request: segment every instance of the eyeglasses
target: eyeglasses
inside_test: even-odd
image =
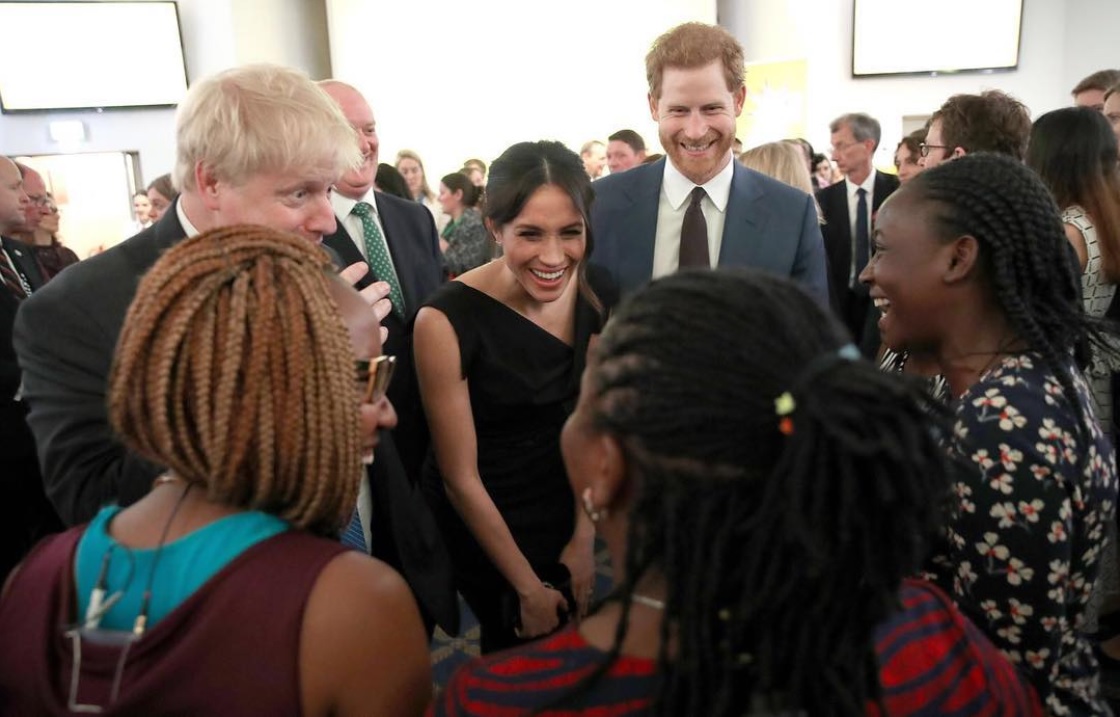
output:
[[[839,144],[832,144],[830,148],[833,153],[842,152],[855,145],[861,143],[857,142],[847,142]]]
[[[927,157],[929,153],[930,149],[947,149],[948,147],[944,145],[935,145],[927,144],[923,142],[919,144],[920,154],[921,157]]]
[[[51,206],[52,202],[50,198],[46,196],[34,196],[28,195],[29,198],[32,205],[42,207],[46,207]]]
[[[355,365],[358,381],[365,384],[362,400],[366,403],[377,403],[385,396],[395,370],[396,356],[381,356],[370,360],[356,360]]]

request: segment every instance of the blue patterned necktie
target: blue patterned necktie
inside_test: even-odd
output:
[[[366,249],[367,260],[375,276],[379,280],[386,281],[390,286],[390,298],[393,305],[393,310],[403,319],[405,315],[405,308],[402,291],[398,277],[389,255],[386,243],[377,225],[372,216],[372,206],[365,202],[357,202],[352,210],[353,214],[360,218],[363,230],[364,245]]]
[[[340,537],[342,544],[366,554],[370,553],[365,543],[364,532],[361,524],[359,511],[355,509],[350,522],[343,531]]]

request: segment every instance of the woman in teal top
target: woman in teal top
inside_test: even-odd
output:
[[[392,359],[382,356],[378,319],[362,297],[334,274],[324,251],[299,237],[251,225],[212,230],[170,248],[143,278],[125,321],[110,376],[109,413],[114,430],[129,450],[167,469],[144,498],[126,508],[105,507],[83,533],[79,527],[43,544],[20,566],[0,600],[0,710],[15,705],[21,713],[55,714],[53,707],[98,696],[106,679],[114,686],[93,703],[110,711],[220,714],[245,713],[234,700],[249,694],[262,713],[320,715],[419,715],[431,696],[426,633],[407,585],[389,566],[338,545],[338,534],[354,512],[364,462],[371,461],[379,429],[394,427],[397,416],[385,395]],[[17,679],[21,664],[61,666],[59,679]],[[106,646],[124,646],[113,658],[108,677],[96,666]],[[190,687],[171,680],[182,664],[192,671]],[[74,571],[49,568],[73,554]],[[283,611],[284,620],[261,619]]]
[[[445,271],[452,278],[488,262],[492,256],[492,248],[488,234],[477,206],[482,194],[482,188],[475,186],[465,174],[455,173],[442,177],[438,198],[445,214],[452,219],[442,232],[440,242]]]

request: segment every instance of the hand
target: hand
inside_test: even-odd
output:
[[[559,610],[568,611],[568,605],[561,593],[541,583],[531,592],[520,597],[521,628],[515,632],[519,638],[531,638],[540,636],[550,633],[560,625]]]
[[[380,281],[373,283],[358,292],[372,308],[379,324],[392,312],[392,305],[389,298],[390,286],[387,282]],[[341,278],[353,286],[369,272],[369,266],[364,262],[356,262],[343,269],[339,274]],[[388,338],[388,329],[381,325],[380,330],[380,337],[383,344]]]
[[[589,540],[582,538],[574,538],[565,547],[561,553],[560,560],[568,569],[571,575],[571,589],[578,606],[578,617],[582,617],[587,614],[593,592],[595,575],[594,540]]]

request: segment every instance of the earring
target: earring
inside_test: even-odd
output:
[[[591,496],[591,488],[587,487],[583,492],[581,496],[583,509],[591,521],[596,524],[607,518],[608,514],[607,508],[595,509]]]

